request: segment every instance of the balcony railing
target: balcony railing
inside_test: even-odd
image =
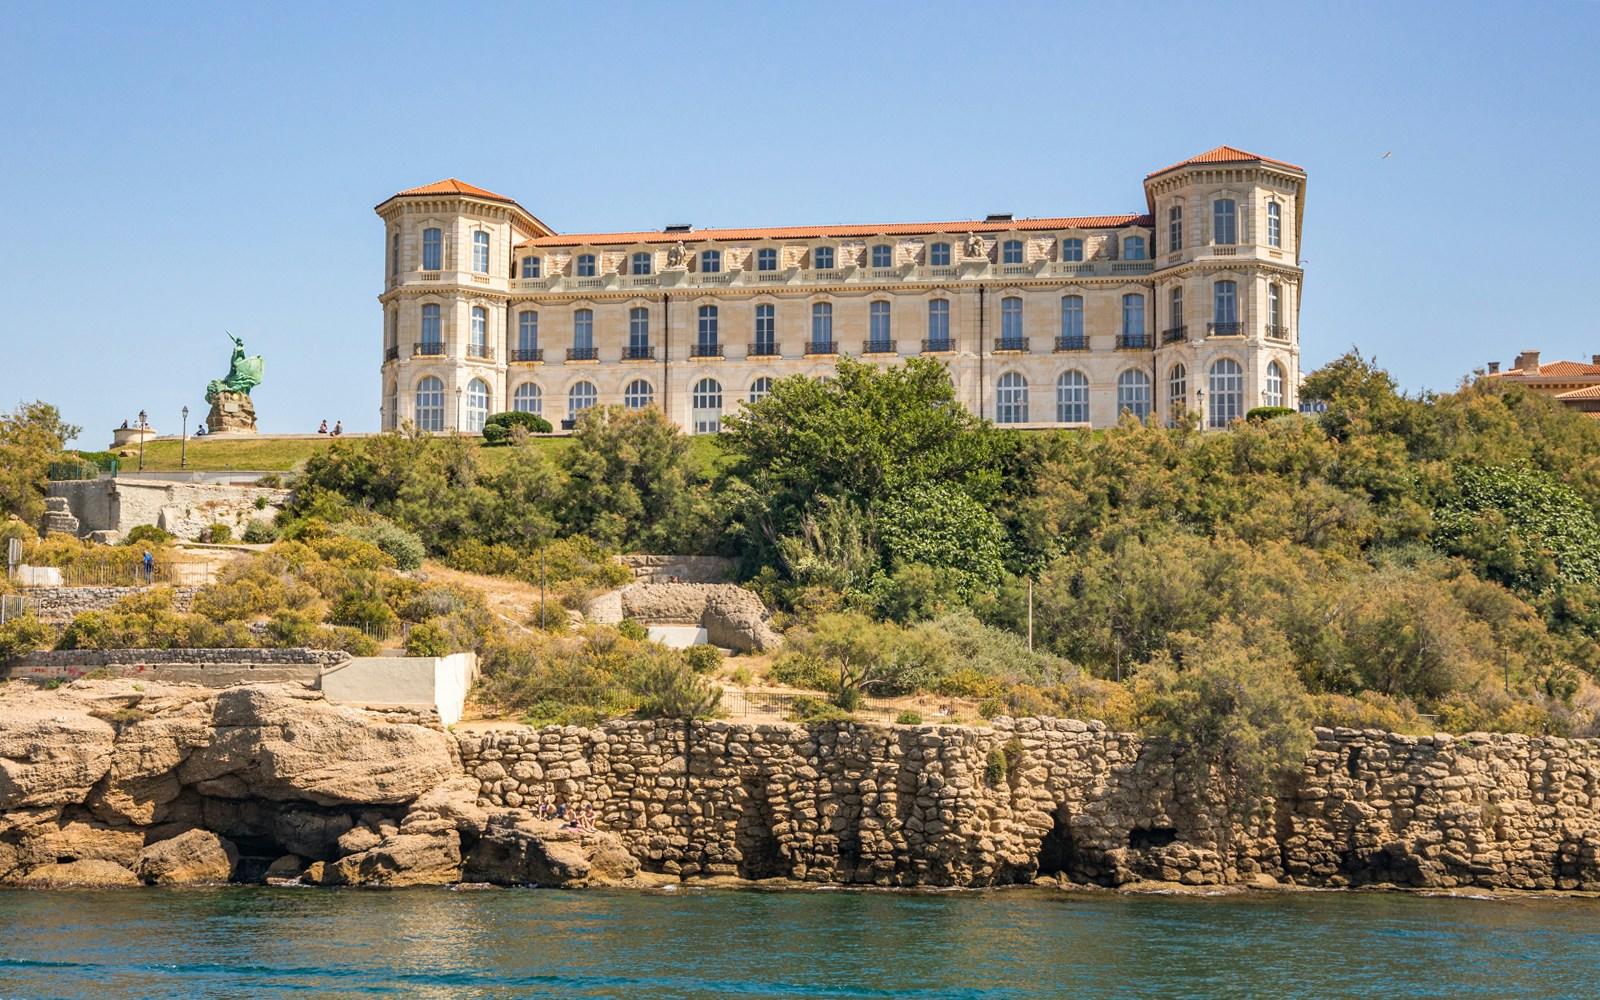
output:
[[[477,345],[469,344],[466,353],[467,358],[481,360],[493,360],[495,356],[494,348],[484,345]]]
[[[1238,336],[1244,334],[1243,324],[1239,322],[1208,323],[1208,336]]]
[[[520,348],[511,350],[509,359],[513,362],[543,362],[543,349],[539,348],[529,349]]]
[[[897,353],[896,341],[891,339],[866,340],[863,345],[862,353],[866,355],[879,354],[893,354]]]
[[[922,340],[922,353],[946,353],[955,351],[954,341],[947,337],[945,338]]]
[[[1150,349],[1154,346],[1151,338],[1144,333],[1136,334],[1119,334],[1116,343],[1116,350],[1145,350]]]
[[[1073,335],[1071,336],[1057,336],[1055,344],[1055,352],[1086,351],[1090,349],[1089,341],[1086,335]]]
[[[599,358],[599,350],[595,347],[574,347],[566,349],[566,357],[568,361],[597,361]]]
[[[1029,339],[1025,337],[1001,337],[996,340],[994,350],[998,352],[1027,352],[1029,348]]]
[[[777,344],[772,341],[758,341],[747,345],[747,357],[778,357],[782,354]]]
[[[656,352],[654,346],[644,345],[630,345],[623,348],[622,360],[654,360]]]
[[[399,351],[398,346],[390,346],[385,349],[384,356],[385,362],[390,361],[397,360],[399,356]]]
[[[413,344],[412,357],[427,356],[441,356],[445,354],[445,345],[441,342],[422,342]]]
[[[1290,340],[1290,332],[1288,326],[1282,326],[1270,325],[1266,327],[1266,337],[1269,339],[1286,342]]]
[[[723,356],[723,345],[719,344],[707,344],[698,343],[690,345],[690,358],[719,358]]]
[[[838,354],[835,342],[831,340],[812,340],[807,342],[805,351],[806,355],[834,355]]]
[[[1162,336],[1162,344],[1169,344],[1188,341],[1188,337],[1186,325],[1180,325],[1164,330]]]

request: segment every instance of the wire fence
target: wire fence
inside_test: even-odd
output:
[[[103,560],[77,560],[64,567],[31,566],[25,574],[18,574],[14,582],[23,589],[38,587],[92,587],[203,586],[214,582],[215,566],[207,562],[156,561],[148,571],[139,561]]]

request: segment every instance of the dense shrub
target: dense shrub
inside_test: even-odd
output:
[[[0,625],[0,663],[25,654],[50,647],[54,641],[53,629],[30,614],[12,618]]]
[[[250,544],[268,544],[276,540],[278,536],[278,529],[271,521],[259,518],[249,520],[241,536],[244,542]]]
[[[418,569],[422,564],[426,551],[421,539],[414,533],[386,520],[373,520],[361,523],[348,523],[337,526],[336,531],[340,534],[370,543],[392,558],[397,569],[406,571]]]
[[[128,546],[143,545],[162,545],[174,540],[174,535],[154,525],[143,524],[134,526],[122,538],[120,544]]]
[[[1280,406],[1263,406],[1252,408],[1246,412],[1245,419],[1249,422],[1257,422],[1269,420],[1284,416],[1292,416],[1297,412],[1292,408]]]
[[[220,523],[214,523],[202,531],[199,540],[213,544],[226,544],[231,543],[233,539],[232,530],[228,525]]]
[[[511,439],[513,435],[512,427],[522,427],[529,433],[550,433],[553,428],[549,421],[536,414],[519,411],[509,411],[490,415],[487,419],[482,434],[488,444],[501,444]]]
[[[433,622],[429,621],[419,623],[411,628],[406,638],[405,651],[407,656],[438,657],[447,655],[451,652],[449,638],[443,628]]]
[[[708,674],[713,673],[719,669],[723,662],[723,656],[720,650],[710,644],[698,644],[688,647],[684,652],[685,660],[694,671],[701,674]]]

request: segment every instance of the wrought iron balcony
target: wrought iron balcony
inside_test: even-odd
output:
[[[1239,322],[1214,322],[1208,324],[1208,336],[1241,336],[1244,331],[1243,324]]]
[[[1029,348],[1029,339],[1025,337],[1001,337],[996,340],[994,350],[998,352],[1027,352]]]
[[[441,356],[445,354],[445,345],[441,342],[424,342],[420,343],[414,343],[412,357],[425,356]]]
[[[494,348],[484,345],[480,345],[468,344],[466,355],[469,359],[489,360],[493,360],[495,356]]]
[[[398,346],[391,346],[385,348],[384,357],[385,362],[390,361],[397,360],[399,356]]]
[[[510,353],[510,360],[513,362],[543,362],[543,349],[520,349],[513,349]]]
[[[1169,344],[1188,341],[1188,337],[1186,325],[1180,325],[1164,330],[1162,336],[1162,344]]]
[[[1086,335],[1073,335],[1071,336],[1057,336],[1055,343],[1055,352],[1086,351],[1090,349],[1089,341]]]
[[[1266,337],[1269,339],[1286,342],[1291,339],[1288,326],[1270,325],[1266,327]]]
[[[690,346],[690,358],[719,358],[723,356],[723,347],[720,343],[712,344],[697,343]]]
[[[922,353],[946,353],[955,351],[954,341],[947,337],[945,338],[922,340]]]
[[[629,345],[623,348],[622,360],[653,360],[655,356],[655,347],[647,345]]]
[[[759,340],[747,346],[747,357],[781,357],[780,349],[774,341],[766,340]]]
[[[893,354],[897,353],[896,341],[891,339],[878,339],[864,341],[862,352],[864,355],[881,354]]]
[[[567,361],[597,361],[599,358],[599,352],[597,347],[574,347],[567,349],[566,354]]]
[[[807,342],[805,353],[809,355],[834,355],[838,354],[835,342],[830,340],[812,340]]]
[[[1140,332],[1139,334],[1119,334],[1116,344],[1116,350],[1145,350],[1153,348],[1152,338]]]

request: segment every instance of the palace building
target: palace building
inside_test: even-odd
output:
[[[375,208],[385,227],[382,394],[384,428],[410,423],[429,431],[477,431],[494,411],[529,410],[568,430],[580,412],[593,405],[658,406],[687,432],[716,432],[724,415],[765,393],[777,377],[829,374],[842,354],[887,364],[920,354],[946,363],[962,403],[981,416],[1011,427],[1109,426],[1125,413],[1167,421],[1185,410],[1201,411],[1208,426],[1223,427],[1255,406],[1297,406],[1300,235],[1306,176],[1299,166],[1223,146],[1147,175],[1143,213],[1049,218],[991,215],[981,221],[698,230],[686,225],[639,232],[558,234],[513,200],[453,179],[400,192]]]

